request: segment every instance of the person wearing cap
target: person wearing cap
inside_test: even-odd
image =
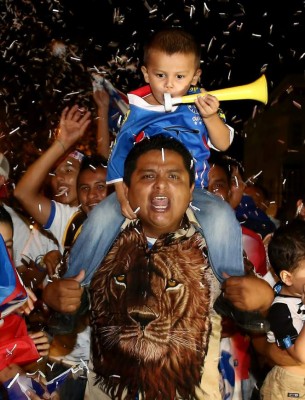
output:
[[[7,197],[0,199],[0,203],[12,217],[14,229],[13,236],[14,245],[13,248],[13,257],[14,265],[18,267],[21,263],[21,254],[26,242],[30,235],[30,231],[29,224],[25,217],[22,216],[18,213],[11,207],[5,204]],[[3,153],[0,153],[0,191],[7,187],[6,186],[9,178],[10,170],[10,165],[8,160]]]

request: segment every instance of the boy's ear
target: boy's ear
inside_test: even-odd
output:
[[[282,270],[280,273],[280,278],[285,285],[290,286],[292,285],[292,278],[291,273],[286,270]]]
[[[147,68],[144,66],[141,67],[141,72],[143,73],[144,79],[146,83],[149,83],[149,78]]]
[[[194,76],[193,77],[191,84],[191,85],[196,86],[198,84],[200,77],[202,73],[202,70],[201,69],[197,69],[197,70]]]

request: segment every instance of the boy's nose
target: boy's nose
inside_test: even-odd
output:
[[[172,88],[173,86],[173,84],[172,79],[168,78],[166,82],[166,87],[168,88]]]

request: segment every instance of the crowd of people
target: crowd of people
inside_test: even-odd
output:
[[[233,141],[234,131],[226,122],[218,100],[198,87],[200,76],[200,46],[190,34],[181,29],[171,28],[154,33],[145,46],[142,71],[146,85],[128,94],[124,118],[115,134],[113,147],[109,115],[112,93],[105,86],[93,85],[93,100],[97,106],[96,143],[88,155],[81,152],[79,146],[91,122],[91,113],[75,105],[62,111],[56,136],[51,144],[27,169],[16,185],[13,195],[19,212],[8,206],[10,195],[2,195],[0,207],[0,238],[3,242],[1,259],[6,260],[0,271],[0,287],[6,289],[0,297],[0,399],[47,398],[66,400],[98,399],[155,400],[193,399],[270,400],[304,396],[303,318],[305,237],[305,209],[301,200],[297,203],[296,218],[286,225],[268,215],[267,190],[254,182],[245,184],[241,165],[223,154]],[[187,94],[199,94],[194,103],[177,105],[169,112],[164,109],[164,92],[178,98]],[[10,165],[4,154],[0,154],[0,184],[3,189],[9,177]]]

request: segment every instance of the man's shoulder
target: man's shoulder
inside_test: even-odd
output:
[[[79,211],[79,207],[67,205],[68,204],[63,204],[54,200],[52,200],[51,205],[51,213],[48,222],[44,225],[44,229],[49,229],[54,223],[61,224],[66,221],[73,217],[73,215]]]

